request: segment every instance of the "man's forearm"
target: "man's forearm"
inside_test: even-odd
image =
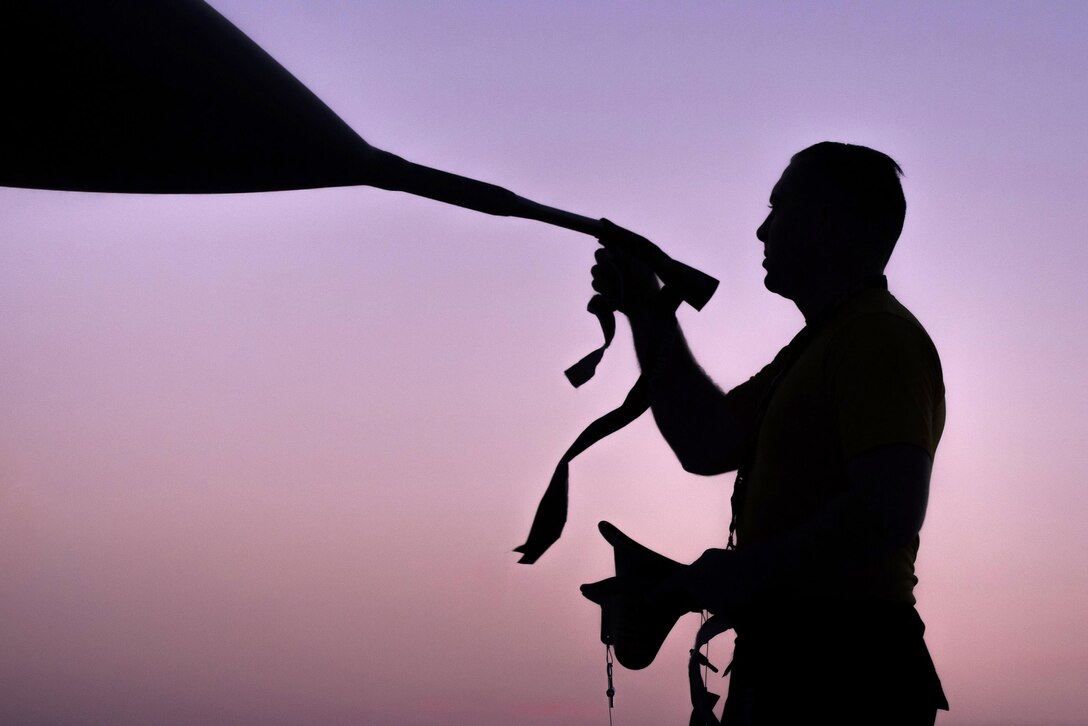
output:
[[[651,389],[651,407],[658,428],[686,470],[700,474],[716,474],[735,468],[736,450],[740,445],[738,429],[725,404],[725,395],[695,361],[673,313],[662,309],[654,309],[629,316],[638,361],[643,370],[656,370]]]

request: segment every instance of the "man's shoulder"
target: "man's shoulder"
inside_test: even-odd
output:
[[[937,357],[937,350],[926,329],[913,313],[887,290],[875,290],[861,298],[847,309],[830,332],[828,343],[831,348],[843,347],[850,348],[858,346],[867,347],[916,348]]]
[[[924,330],[922,325],[912,312],[889,291],[885,289],[873,289],[859,296],[844,308],[842,314],[839,318],[839,323],[851,323],[862,320],[875,325],[890,318],[903,319]]]
[[[878,447],[891,444],[911,444],[924,449],[933,457],[944,426],[944,384],[942,367],[935,345],[917,318],[889,293],[883,291],[847,313],[828,345],[822,361],[822,380],[838,414],[843,451],[848,458]]]

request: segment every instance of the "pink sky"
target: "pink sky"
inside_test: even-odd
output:
[[[724,541],[732,476],[699,479],[680,470],[647,417],[574,462],[567,534],[532,568],[515,559],[555,460],[584,423],[618,402],[636,374],[625,326],[594,382],[574,392],[561,371],[599,341],[594,321],[585,314],[593,240],[554,227],[480,215],[405,195],[360,188],[203,198],[93,195],[0,188],[0,722],[18,724],[499,724],[606,723],[598,609],[580,597],[577,585],[611,574],[610,554],[594,525],[606,518],[648,545],[682,561]],[[721,386],[733,386],[765,363],[802,323],[791,304],[764,291],[756,236],[770,189],[792,152],[824,138],[870,145],[892,154],[906,170],[907,225],[889,272],[892,289],[926,325],[943,355],[949,420],[937,459],[919,563],[919,608],[952,708],[939,725],[1088,724],[1088,505],[1086,433],[1088,158],[1088,7],[1081,3],[461,3],[213,0],[216,5],[375,145],[416,161],[500,184],[542,202],[620,223],[650,236],[673,255],[722,278],[721,290],[704,312],[682,315],[694,350]],[[684,620],[647,671],[617,670],[616,725],[681,723],[688,717],[684,661],[697,622]],[[711,660],[727,660],[727,638],[713,644]]]

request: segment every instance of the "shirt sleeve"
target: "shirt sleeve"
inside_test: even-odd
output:
[[[923,329],[912,321],[892,314],[871,314],[850,322],[838,335],[827,359],[826,375],[844,457],[848,460],[871,449],[892,444],[909,444],[921,447],[933,457],[944,425],[944,389],[940,363],[935,348]]]

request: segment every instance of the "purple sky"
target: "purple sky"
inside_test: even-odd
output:
[[[533,567],[518,566],[510,548],[522,542],[555,460],[584,423],[618,402],[636,374],[625,326],[592,384],[573,392],[560,372],[599,341],[586,313],[593,240],[554,227],[476,214],[401,194],[361,188],[202,198],[98,195],[0,189],[0,722],[18,724],[501,724],[606,723],[604,667],[597,608],[581,598],[576,586],[611,574],[611,554],[594,527],[606,518],[648,545],[685,562],[724,540],[732,478],[685,475],[646,419],[601,444],[573,464],[570,520],[564,538]],[[771,187],[793,151],[825,138],[871,145],[894,156],[906,170],[907,224],[889,272],[893,292],[925,323],[943,356],[950,416],[937,459],[919,563],[919,608],[952,708],[940,725],[1088,724],[1088,489],[1086,479],[1088,208],[1088,5],[1081,3],[871,3],[335,2],[331,0],[214,0],[213,4],[278,59],[374,145],[422,163],[501,184],[537,201],[613,220],[653,238],[674,256],[722,278],[721,290],[704,312],[681,314],[694,350],[725,388],[760,368],[802,323],[794,307],[763,290],[757,229]],[[688,712],[684,662],[697,621],[683,620],[650,669],[617,672],[616,724],[682,723]],[[728,660],[726,638],[712,644],[711,660]]]

